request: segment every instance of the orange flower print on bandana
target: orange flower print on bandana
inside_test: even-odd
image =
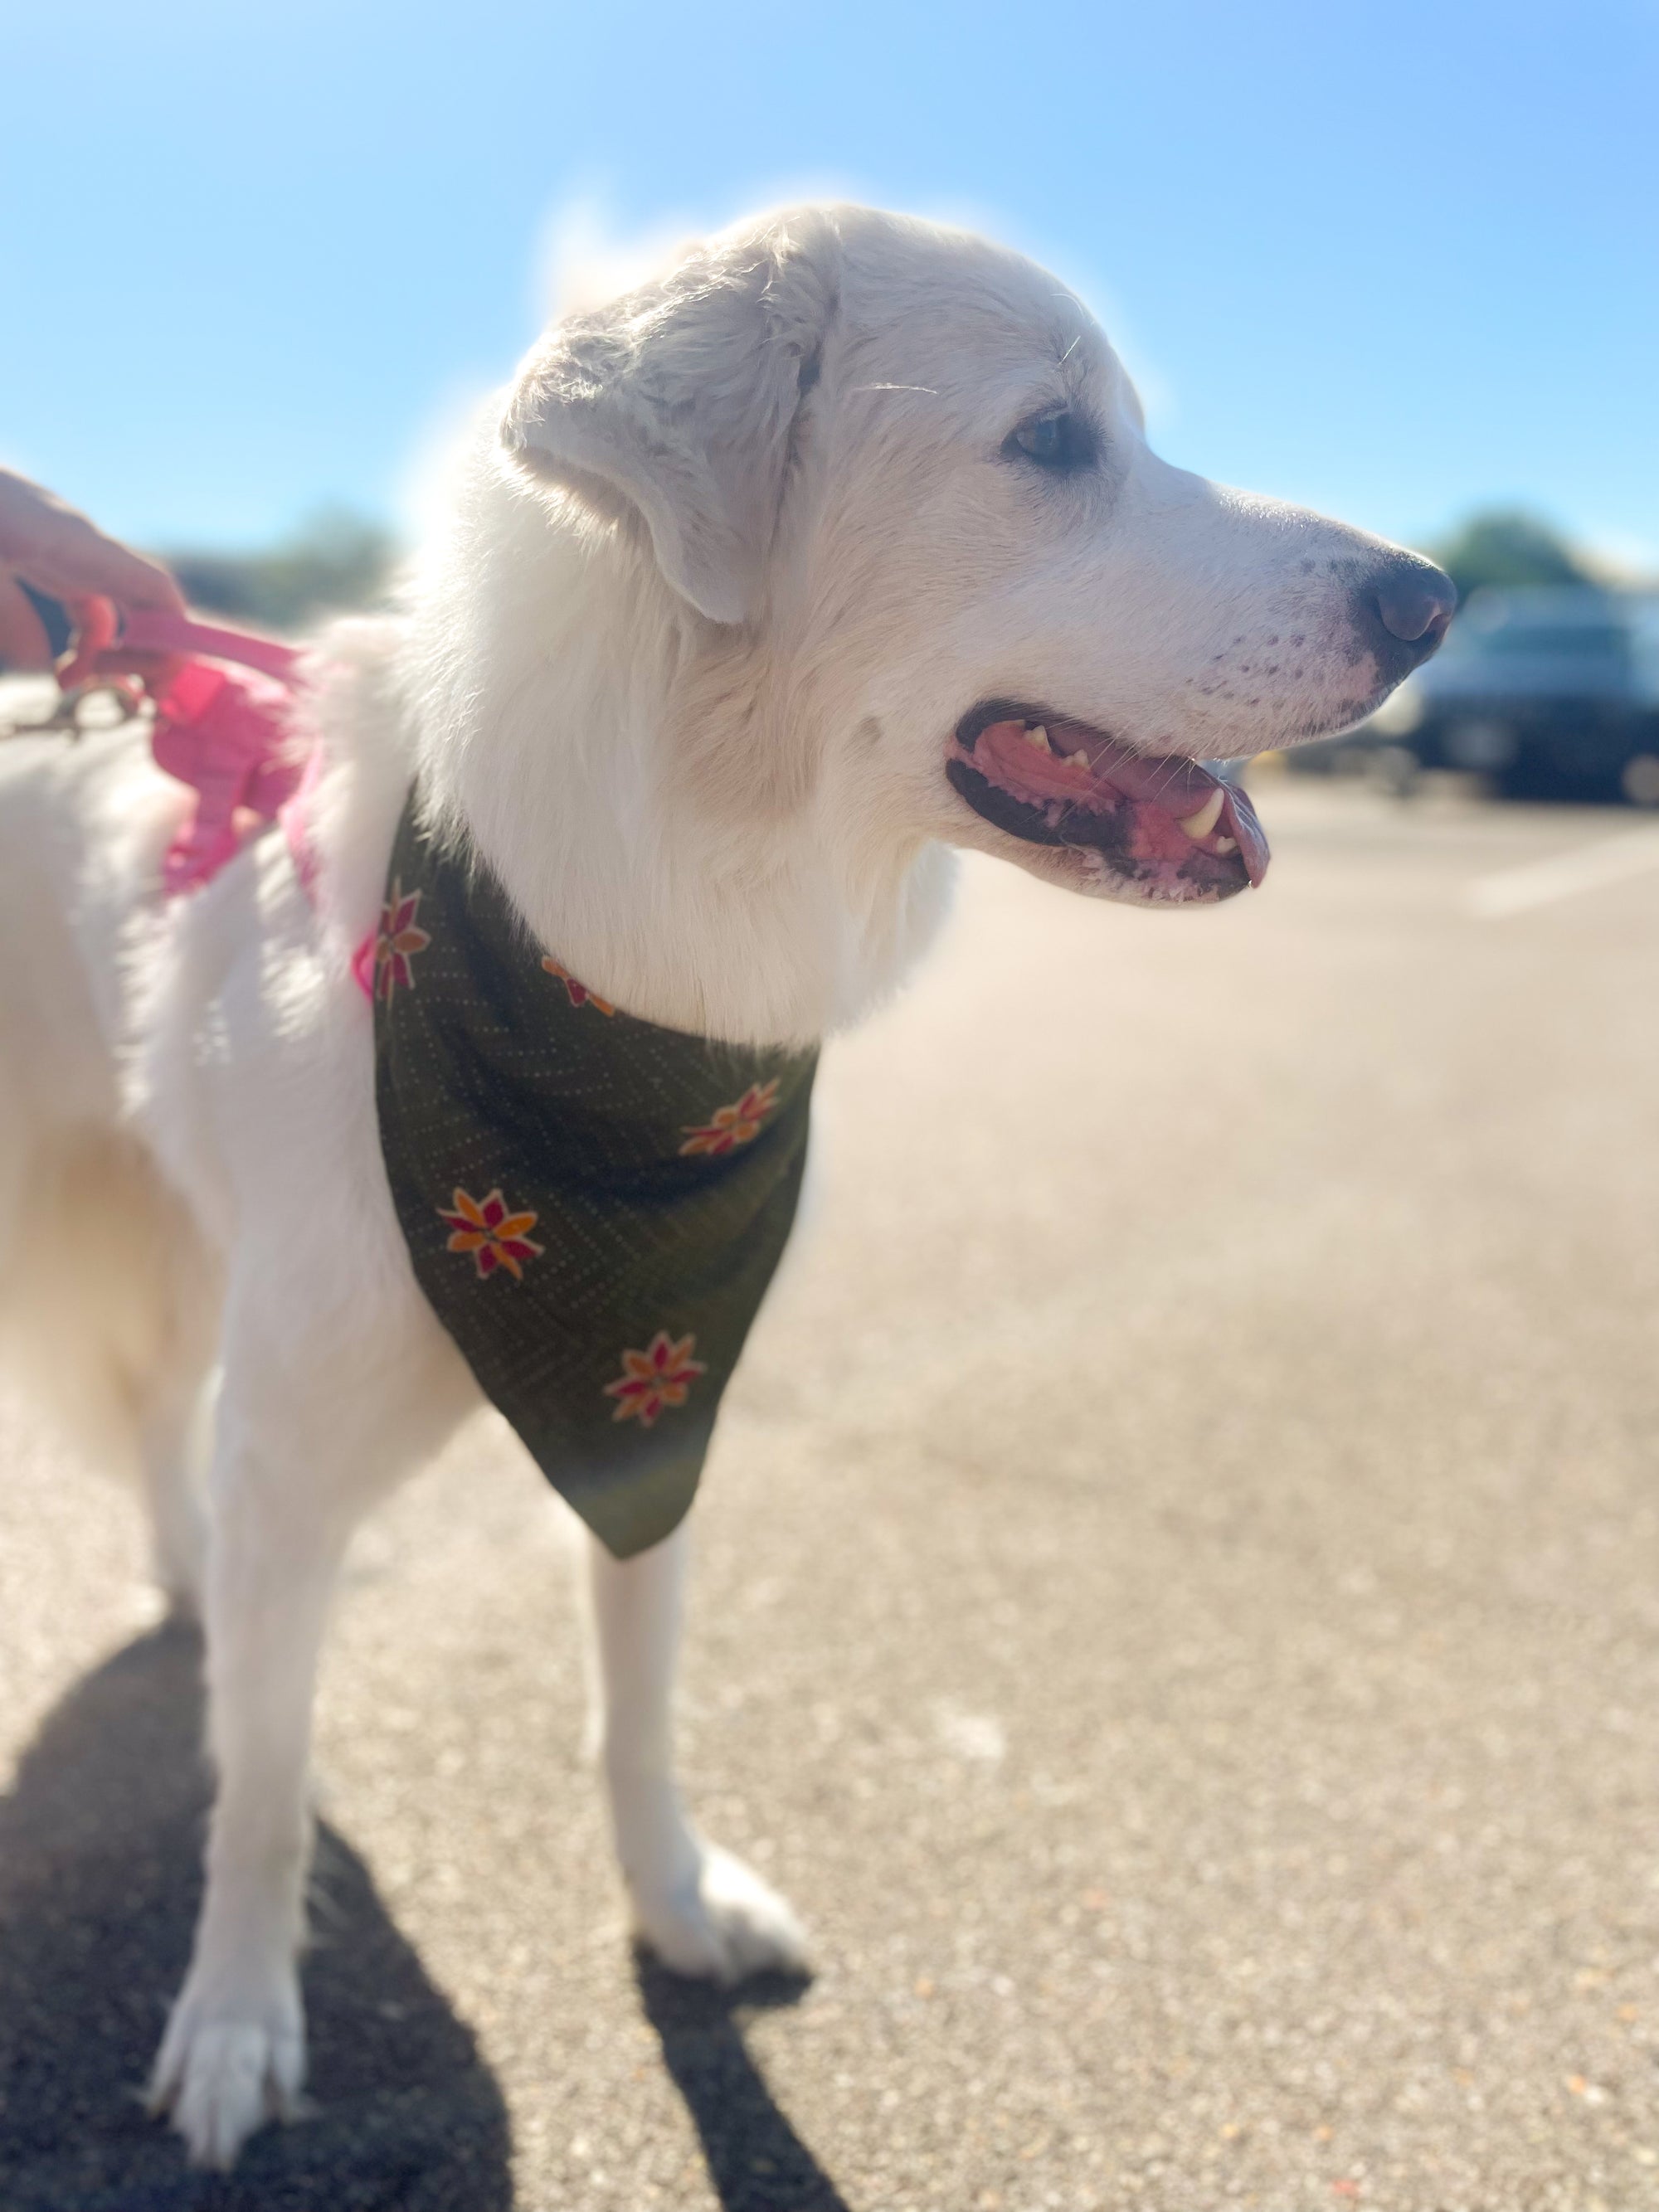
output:
[[[590,1005],[601,1014],[610,1018],[617,1012],[614,1005],[592,993],[583,984],[560,962],[550,955],[543,957],[541,965],[545,971],[564,983],[572,1007]]]
[[[395,877],[381,913],[374,952],[374,996],[389,1003],[396,988],[414,988],[411,957],[430,945],[430,935],[417,926],[416,918],[422,894],[418,890],[405,895]]]
[[[605,1386],[605,1393],[619,1400],[612,1419],[618,1422],[636,1418],[643,1428],[650,1429],[665,1409],[685,1405],[690,1382],[707,1372],[706,1365],[691,1356],[696,1340],[692,1333],[676,1341],[665,1331],[659,1331],[645,1351],[624,1350],[622,1355],[623,1375]]]
[[[452,1209],[438,1208],[441,1217],[452,1229],[447,1249],[473,1255],[478,1278],[486,1279],[502,1267],[516,1279],[522,1279],[521,1262],[541,1255],[544,1248],[531,1240],[526,1232],[538,1223],[535,1211],[510,1212],[498,1187],[479,1202],[459,1188],[454,1188]]]
[[[750,1087],[738,1102],[717,1108],[708,1124],[685,1127],[686,1141],[678,1148],[681,1156],[721,1156],[752,1141],[760,1132],[764,1118],[776,1103],[780,1080],[776,1079]]]

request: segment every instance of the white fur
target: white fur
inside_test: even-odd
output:
[[[1133,392],[1087,311],[1043,271],[975,238],[856,209],[805,209],[752,223],[683,256],[655,285],[554,328],[460,461],[445,527],[422,550],[398,614],[330,632],[314,669],[327,771],[313,819],[322,884],[313,908],[273,836],[186,902],[162,906],[158,860],[183,802],[131,732],[71,748],[32,740],[0,756],[0,1255],[15,1310],[72,1370],[63,1390],[143,1466],[164,1580],[204,1615],[217,1790],[200,1928],[153,2081],[197,2159],[225,2166],[265,2116],[293,2111],[305,2067],[296,1957],[307,1842],[305,1782],[313,1680],[335,1571],[352,1526],[476,1404],[473,1382],[417,1291],[386,1188],[374,1121],[370,1017],[347,963],[378,908],[393,829],[412,772],[495,868],[537,936],[592,986],[639,1015],[734,1040],[805,1042],[858,1018],[908,972],[945,911],[954,844],[979,844],[1076,887],[1135,893],[991,830],[950,788],[942,760],[955,721],[982,696],[1045,698],[1150,751],[1238,756],[1354,720],[1387,684],[1351,623],[1351,579],[1389,549],[1313,516],[1225,491],[1164,465],[1146,449]],[[629,1564],[593,1559],[605,1765],[622,1867],[642,1932],[673,1966],[722,1978],[801,1956],[789,1908],[689,1826],[672,1776],[669,1710],[684,1535]],[[1042,482],[1002,452],[1013,423],[1069,396],[1105,428],[1103,463],[1086,483]],[[190,1448],[194,1410],[217,1366],[205,1553]]]

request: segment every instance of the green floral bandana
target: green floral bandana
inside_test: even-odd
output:
[[[691,1504],[723,1391],[788,1237],[804,1170],[815,1055],[729,1047],[637,1020],[596,996],[532,942],[502,890],[479,864],[428,837],[412,795],[398,829],[373,963],[379,1129],[392,1194],[420,1285],[483,1387],[560,1492],[618,1558],[645,1549],[671,1532]]]

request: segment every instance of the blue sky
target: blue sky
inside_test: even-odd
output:
[[[82,0],[0,14],[6,126],[0,142],[0,453],[145,544],[258,544],[329,501],[396,516],[413,461],[469,396],[501,378],[536,330],[559,212],[586,204],[623,234],[674,218],[706,224],[805,188],[967,219],[1046,258],[1089,297],[1143,381],[1159,447],[1182,463],[1419,543],[1476,503],[1524,502],[1586,540],[1659,568],[1659,0],[1580,0],[1571,8],[1162,1],[1157,7],[685,4],[521,8],[308,0]]]

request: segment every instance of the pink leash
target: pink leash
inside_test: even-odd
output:
[[[170,662],[156,695],[151,746],[158,766],[195,793],[195,805],[169,846],[163,864],[163,886],[171,897],[205,885],[273,820],[281,823],[301,884],[314,901],[318,865],[307,831],[307,810],[323,769],[322,749],[305,723],[297,677],[300,653],[274,640],[157,611],[129,613],[121,625],[120,649],[163,657]],[[353,956],[352,970],[361,988],[372,997],[377,933],[372,931]],[[84,642],[76,662],[108,646],[94,637]]]

